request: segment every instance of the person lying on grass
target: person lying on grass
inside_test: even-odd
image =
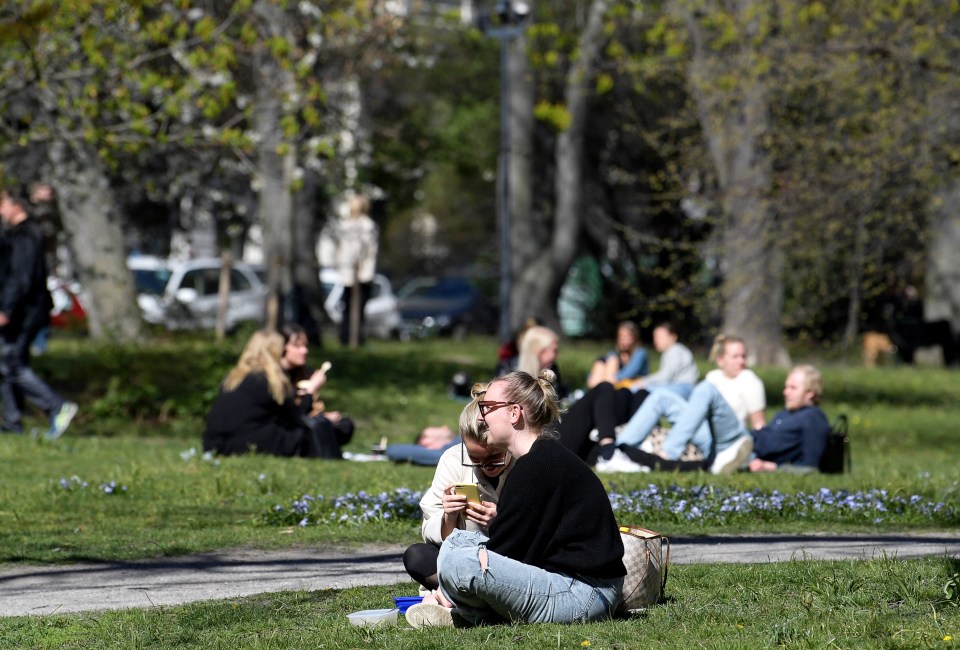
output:
[[[461,414],[459,424],[462,442],[447,449],[440,458],[431,487],[425,492],[420,502],[423,515],[421,530],[424,542],[407,547],[403,557],[405,569],[422,587],[421,592],[438,589],[437,562],[441,544],[456,529],[487,533],[489,524],[497,514],[497,504],[504,484],[512,468],[514,459],[508,452],[489,446],[487,439],[487,426],[479,417],[478,404],[486,389],[486,384],[477,383],[471,391],[472,401],[466,405]],[[454,485],[466,483],[477,485],[481,503],[469,502],[467,496],[455,493]]]
[[[461,624],[474,625],[507,621],[569,623],[610,619],[621,604],[623,583],[626,570],[622,560],[624,547],[604,485],[588,465],[551,436],[548,427],[558,418],[559,407],[550,370],[542,370],[537,379],[525,372],[513,372],[492,380],[477,408],[488,428],[487,439],[490,445],[508,453],[517,460],[503,487],[496,517],[490,524],[488,536],[476,531],[456,530],[443,541],[438,560],[440,588],[406,611],[406,620],[414,627]]]
[[[389,445],[386,450],[386,456],[391,460],[397,462],[408,462],[415,465],[437,466],[446,450],[461,443],[461,438],[448,426],[442,425],[440,426],[428,426],[422,429],[413,443],[402,443]]]

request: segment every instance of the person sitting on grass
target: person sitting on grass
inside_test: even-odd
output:
[[[261,330],[254,333],[246,345],[236,365],[228,374],[208,414],[203,439],[204,450],[226,455],[253,452],[281,456],[323,457],[325,447],[321,445],[316,432],[309,425],[295,399],[296,393],[280,362],[284,346],[284,337],[275,331]]]
[[[483,397],[486,384],[475,384],[472,390],[472,400],[462,411],[459,422],[462,442],[446,449],[441,456],[431,486],[424,494],[420,502],[423,517],[421,531],[424,542],[415,544],[406,549],[403,558],[405,569],[426,591],[438,589],[437,562],[441,544],[456,529],[478,531],[486,534],[489,524],[496,515],[499,497],[513,464],[513,457],[507,452],[490,446],[487,441],[487,426],[479,417],[477,402]],[[482,503],[467,502],[468,497],[454,493],[454,485],[460,483],[477,483]]]
[[[766,426],[748,432],[737,420],[730,406],[715,387],[707,382],[700,383],[691,398],[701,403],[706,410],[711,430],[716,439],[731,441],[712,458],[699,461],[681,461],[664,458],[635,447],[625,445],[618,447],[635,463],[644,468],[672,471],[691,471],[711,469],[714,473],[727,473],[746,467],[752,471],[769,471],[789,468],[793,471],[808,472],[817,470],[828,440],[830,429],[829,421],[819,406],[822,389],[821,373],[812,365],[801,365],[793,368],[787,376],[783,390],[785,408],[777,413]],[[692,409],[688,409],[691,422],[700,415]],[[675,426],[680,425],[688,416],[686,410]]]
[[[543,369],[549,369],[554,374],[554,388],[559,399],[563,400],[569,396],[569,389],[562,379],[557,364],[559,353],[559,335],[550,328],[539,325],[533,325],[522,332],[518,337],[519,356],[500,361],[494,373],[499,376],[515,371],[523,371],[535,376]]]
[[[280,328],[280,333],[284,338],[284,347],[280,362],[296,393],[295,399],[307,424],[315,431],[320,446],[319,457],[338,459],[342,458],[341,448],[351,441],[355,427],[354,422],[339,411],[328,411],[319,396],[320,389],[327,383],[327,370],[330,364],[325,364],[319,369],[315,370],[307,364],[309,349],[307,333],[303,327],[294,323],[287,323]]]
[[[599,478],[581,459],[551,437],[548,427],[558,418],[559,408],[551,370],[542,370],[537,378],[521,371],[493,379],[478,406],[481,419],[488,425],[487,443],[516,458],[510,476],[505,480],[495,517],[487,535],[477,531],[456,530],[443,541],[438,560],[440,588],[406,611],[406,619],[413,627],[467,625],[503,622],[575,623],[611,619],[620,605],[626,568],[623,563],[624,548],[608,495]]]
[[[771,471],[782,469],[806,473],[818,470],[830,433],[829,420],[819,406],[823,390],[822,376],[818,369],[810,365],[801,365],[794,368],[788,375],[783,392],[786,408],[777,413],[769,426],[751,432],[755,457],[749,463],[750,471]]]
[[[633,321],[624,321],[618,324],[615,349],[594,361],[586,382],[587,388],[593,388],[602,382],[608,382],[617,387],[629,387],[634,379],[646,376],[649,372],[649,364],[647,354],[641,342],[639,327]]]
[[[654,328],[652,338],[654,347],[660,355],[660,363],[657,372],[635,380],[630,389],[636,392],[643,388],[651,392],[657,389],[673,390],[685,398],[689,396],[700,374],[691,350],[678,341],[678,333],[671,322],[663,322]]]
[[[710,470],[716,473],[727,473],[734,470],[738,461],[735,456],[724,463],[729,454],[719,454],[749,430],[761,428],[765,423],[766,398],[763,383],[746,365],[747,351],[745,341],[738,337],[721,334],[715,338],[710,356],[718,366],[708,373],[705,380],[695,387],[689,399],[685,400],[673,391],[654,391],[642,404],[614,439],[600,439],[601,454],[596,466],[600,472],[635,471],[636,466],[623,451],[603,454],[613,443],[652,452],[656,450],[647,447],[648,437],[663,417],[672,424],[658,454],[666,460],[679,460],[690,443],[699,451],[699,458],[718,457],[722,463],[713,463]],[[720,408],[719,402],[725,402],[729,408]]]

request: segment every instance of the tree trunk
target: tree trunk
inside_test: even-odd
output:
[[[126,252],[118,213],[107,177],[96,154],[89,146],[58,141],[49,146],[48,155],[56,190],[63,226],[68,236],[76,262],[78,279],[85,292],[88,328],[91,338],[124,341],[137,340],[141,335],[141,320],[132,274],[126,266]]]
[[[521,35],[510,42],[510,49],[508,54],[510,142],[508,170],[501,170],[497,177],[502,179],[505,171],[509,176],[510,189],[509,206],[511,221],[509,230],[510,248],[510,274],[512,278],[509,301],[509,325],[511,333],[515,333],[526,319],[537,314],[530,309],[529,299],[538,289],[535,282],[531,290],[524,278],[531,273],[527,266],[548,243],[549,229],[537,226],[534,222],[533,203],[533,156],[535,125],[534,113],[535,97],[535,85],[528,58],[525,36]],[[498,186],[498,194],[503,190]]]
[[[304,178],[304,184],[293,196],[294,203],[293,274],[293,281],[300,304],[294,306],[300,323],[306,328],[310,342],[316,345],[322,345],[320,333],[328,319],[323,306],[323,294],[319,276],[319,263],[317,255],[317,239],[319,234],[318,219],[319,208],[315,197],[320,179],[316,173],[307,171]]]
[[[930,320],[948,319],[955,333],[960,331],[960,257],[956,254],[960,246],[960,206],[960,180],[955,180],[951,185],[940,188],[934,195],[931,205],[931,222],[926,281],[925,319]]]
[[[756,363],[788,365],[789,358],[783,346],[781,320],[783,301],[782,256],[777,246],[774,218],[767,199],[771,180],[771,163],[763,147],[763,139],[769,127],[766,83],[760,71],[758,52],[745,44],[735,51],[718,52],[710,49],[697,18],[687,14],[686,21],[693,39],[693,55],[689,80],[704,136],[719,179],[723,217],[721,238],[723,266],[723,331],[745,338]],[[742,21],[759,14],[754,0],[742,0],[736,4]],[[718,82],[722,78],[738,80],[732,89],[723,89]]]
[[[519,264],[518,277],[511,303],[525,306],[528,314],[536,316],[545,324],[559,331],[560,326],[556,307],[559,293],[578,251],[583,219],[583,189],[584,133],[589,113],[590,91],[604,38],[603,21],[609,6],[609,0],[594,0],[591,4],[586,26],[580,36],[577,56],[567,73],[564,94],[566,108],[570,116],[570,125],[558,135],[555,151],[556,179],[552,237],[534,252],[535,257],[516,258],[514,260],[531,259],[533,263],[525,266]],[[514,319],[514,329],[523,321]],[[528,218],[526,226],[532,225],[532,219]]]
[[[285,140],[281,124],[285,113],[285,100],[293,95],[295,88],[295,79],[290,71],[282,67],[272,55],[266,43],[262,43],[254,56],[254,72],[256,76],[256,98],[253,113],[254,130],[258,135],[257,156],[260,187],[259,214],[264,234],[265,259],[270,290],[266,322],[267,328],[276,328],[281,317],[282,302],[290,293],[293,285],[291,268],[293,259],[293,202],[291,193],[296,165],[295,147]],[[287,39],[292,45],[293,39],[285,13],[273,3],[261,0],[255,4],[255,10],[264,20],[264,40],[279,37]]]
[[[847,313],[847,322],[844,332],[841,345],[843,350],[847,350],[856,341],[860,325],[860,318],[863,301],[863,289],[862,284],[865,259],[865,253],[867,233],[865,223],[865,217],[862,211],[855,211],[856,217],[856,225],[854,245],[854,249],[847,262],[849,303]]]

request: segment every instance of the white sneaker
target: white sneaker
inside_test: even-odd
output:
[[[596,471],[604,473],[614,472],[627,473],[642,473],[651,472],[650,468],[635,462],[628,457],[622,450],[616,449],[609,460],[602,458],[598,459],[595,467]]]
[[[454,623],[452,609],[435,603],[419,603],[408,608],[405,614],[405,619],[410,626],[416,629],[427,627],[453,627]]]
[[[710,468],[711,474],[729,474],[734,472],[745,464],[753,450],[753,438],[748,434],[739,438],[722,451],[718,452],[713,463]]]

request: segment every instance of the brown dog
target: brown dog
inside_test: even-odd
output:
[[[893,343],[888,335],[874,331],[870,331],[863,334],[863,357],[865,367],[870,368],[876,367],[878,361],[882,355],[893,355],[896,351],[896,347]]]

